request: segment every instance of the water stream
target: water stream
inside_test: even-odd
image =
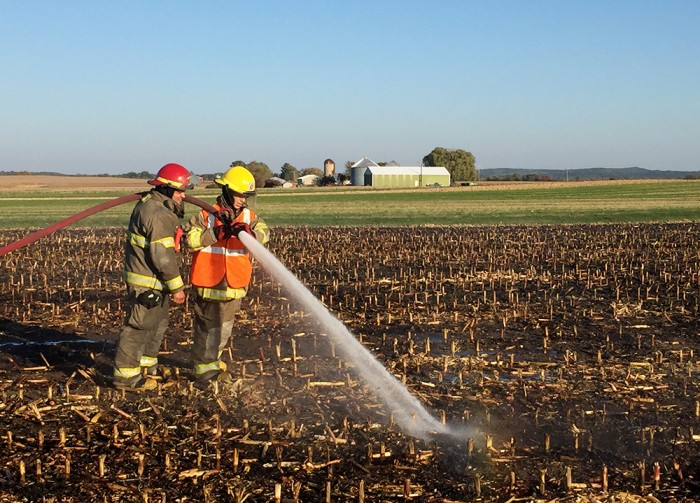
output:
[[[344,359],[354,365],[357,373],[365,382],[393,415],[395,423],[406,433],[417,438],[427,439],[436,434],[448,434],[450,429],[430,414],[417,398],[412,395],[356,338],[288,269],[270,252],[250,235],[240,233],[242,242],[259,263],[286,289],[288,293],[306,309],[325,329],[330,340],[335,344],[336,350]]]

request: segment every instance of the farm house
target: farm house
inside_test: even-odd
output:
[[[445,167],[428,167],[380,166],[368,158],[364,157],[350,168],[350,178],[352,185],[360,185],[386,188],[439,186],[451,186],[450,174]]]

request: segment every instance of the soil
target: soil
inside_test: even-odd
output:
[[[404,434],[350,361],[338,359],[322,325],[299,309],[292,295],[259,266],[223,359],[229,369],[204,391],[193,386],[190,369],[192,305],[171,308],[171,327],[162,346],[159,389],[140,394],[117,391],[110,386],[111,363],[122,320],[121,250],[124,233],[119,229],[63,231],[0,259],[0,501],[568,501],[695,501],[700,499],[700,384],[698,307],[700,291],[699,223],[633,225],[276,229],[270,249],[451,432],[419,439]],[[20,230],[2,233],[0,247],[24,235]]]

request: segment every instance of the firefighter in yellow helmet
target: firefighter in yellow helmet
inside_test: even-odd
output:
[[[255,195],[255,177],[243,166],[234,166],[214,182],[222,188],[214,206],[218,211],[212,214],[204,210],[194,215],[185,226],[186,246],[193,251],[190,282],[196,290],[195,315],[192,352],[195,384],[199,387],[205,387],[209,381],[216,378],[225,368],[220,356],[232,334],[235,314],[240,310],[242,300],[245,296],[252,276],[252,265],[249,253],[238,237],[240,232],[247,232],[264,245],[269,241],[269,228],[257,214],[247,206],[248,197]]]
[[[119,339],[114,362],[113,381],[115,388],[133,391],[142,391],[155,388],[157,384],[153,378],[157,372],[158,354],[164,333],[168,325],[169,297],[175,304],[182,304],[185,300],[184,283],[180,273],[180,258],[178,252],[178,242],[179,219],[184,216],[185,191],[192,188],[189,171],[179,164],[170,163],[163,166],[154,179],[147,182],[155,187],[143,195],[134,207],[127,230],[123,277],[127,285],[126,317]]]

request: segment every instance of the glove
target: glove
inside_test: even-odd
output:
[[[234,235],[231,231],[231,226],[227,225],[219,225],[212,228],[217,241],[221,241],[229,238]]]
[[[246,232],[251,235],[254,236],[253,232],[248,224],[244,222],[234,222],[230,227],[232,236],[238,236],[240,232]]]
[[[220,221],[225,224],[231,224],[234,219],[233,208],[221,208],[216,214],[216,218]]]

